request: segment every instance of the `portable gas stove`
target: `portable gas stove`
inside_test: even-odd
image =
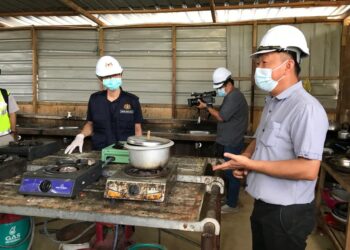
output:
[[[162,168],[147,170],[138,169],[128,165],[118,169],[115,174],[108,178],[106,182],[106,187],[104,195],[105,198],[116,199],[133,200],[146,201],[163,202],[165,198],[175,183],[177,178],[176,172],[176,166],[168,165]]]
[[[58,159],[54,165],[49,165],[36,171],[24,172],[19,191],[19,193],[29,195],[64,197],[74,197],[87,186],[96,181],[102,175],[102,163],[93,159],[64,159]]]
[[[103,149],[102,150],[101,155],[101,159],[102,161],[106,161],[109,157],[110,158],[113,160],[110,162],[119,163],[129,163],[129,154],[128,150],[124,147],[125,142],[118,142],[116,143],[111,145]]]
[[[26,171],[26,165],[27,167],[26,159],[21,158],[15,155],[0,154],[0,180],[2,180],[13,177],[14,176],[19,175]]]
[[[14,154],[25,157],[29,160],[32,160],[38,158],[55,153],[59,150],[59,146],[57,142],[56,141],[48,140],[24,140],[22,141],[17,141],[9,142],[9,145],[0,147],[0,154]]]

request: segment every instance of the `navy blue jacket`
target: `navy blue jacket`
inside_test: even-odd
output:
[[[135,123],[142,123],[143,120],[141,108],[138,97],[121,89],[120,97],[111,103],[107,98],[107,92],[106,90],[93,93],[90,97],[88,105],[87,120],[92,122],[93,124],[92,146],[93,150],[100,150],[118,141],[125,141],[130,136],[135,135]]]

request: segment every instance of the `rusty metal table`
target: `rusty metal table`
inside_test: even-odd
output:
[[[166,201],[167,202],[160,203],[133,201],[112,201],[108,200],[103,197],[105,179],[101,178],[99,182],[87,188],[74,199],[55,197],[23,196],[17,193],[20,182],[20,176],[0,182],[0,213],[9,213],[22,215],[88,221],[149,227],[165,229],[174,229],[186,231],[202,232],[202,249],[219,249],[220,233],[220,190],[218,186],[212,186],[210,194],[206,192],[207,185],[199,183],[188,183],[177,181]],[[179,174],[184,173],[201,178],[208,163],[208,158],[181,157],[181,158],[172,157],[171,161],[177,163]],[[28,168],[35,168],[37,163],[51,157],[49,156],[32,162]],[[113,168],[118,167],[118,163],[105,169],[105,173],[113,172]],[[90,157],[91,155],[83,154],[83,156]]]

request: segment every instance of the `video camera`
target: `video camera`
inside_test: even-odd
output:
[[[214,98],[216,95],[216,91],[211,91],[209,92],[197,93],[195,92],[190,95],[194,97],[195,98],[189,98],[188,101],[188,106],[190,107],[194,106],[198,106],[199,104],[199,100],[200,100],[205,103],[210,104],[216,103],[215,102],[215,98]]]

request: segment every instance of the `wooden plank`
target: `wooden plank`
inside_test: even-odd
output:
[[[333,169],[328,163],[324,162],[322,162],[321,165],[344,189],[348,192],[350,192],[350,176],[348,173],[344,173],[334,170]]]
[[[198,221],[200,212],[201,202],[205,193],[204,186],[199,184],[177,183],[172,190],[172,194],[166,202],[160,204],[148,202],[119,201],[113,204],[108,200],[103,198],[105,180],[101,179],[99,183],[80,193],[76,199],[27,196],[21,195],[17,193],[19,180],[14,179],[0,184],[0,197],[2,201],[0,206],[1,212],[5,212],[1,207],[5,206],[11,208],[14,214],[20,214],[19,209],[30,209],[33,211],[32,216],[46,216],[44,210],[50,210],[57,211],[57,216],[67,216],[71,215],[74,220],[74,213],[79,214],[89,213],[94,214],[97,218],[100,215],[121,215],[133,217],[148,218],[154,218],[167,220],[192,221]],[[128,221],[124,221],[125,224],[129,224]]]
[[[346,191],[350,192],[350,177],[348,173],[343,173],[335,170],[327,163],[323,161],[321,164],[321,173],[317,190],[316,208],[319,213],[319,224],[330,237],[337,249],[349,250],[350,248],[350,206],[348,209],[348,216],[347,220],[348,222],[346,226],[346,230],[345,234],[339,231],[332,228],[325,223],[323,216],[324,213],[321,204],[321,195],[323,191],[326,173],[332,176]]]
[[[71,0],[60,0],[61,2],[75,11],[80,14],[84,16],[94,22],[100,26],[105,26],[106,24],[94,16],[84,9],[82,8]]]
[[[348,84],[350,79],[350,26],[348,25],[343,24],[342,34],[341,47],[341,53],[340,57],[341,62],[340,65],[340,88],[338,101],[338,105],[337,120],[341,122],[343,122],[343,121],[345,117],[341,115],[344,114],[350,109],[350,99],[348,98],[350,93],[350,84]]]
[[[320,216],[317,221],[318,223],[318,224],[329,237],[331,240],[331,241],[335,247],[336,250],[344,250],[344,233],[336,230],[330,227],[325,223],[324,218]]]
[[[254,121],[255,117],[254,116],[255,96],[255,80],[254,78],[255,66],[256,68],[255,63],[252,63],[251,85],[250,102],[250,115],[248,131],[253,132],[251,131],[255,131],[254,125]],[[256,50],[257,48],[258,29],[256,21],[253,26],[252,33],[252,50],[253,54]]]
[[[212,17],[213,23],[216,23],[216,12],[215,8],[216,8],[214,0],[209,0],[210,4],[211,15]]]
[[[350,250],[350,206],[348,206],[347,219],[346,231],[345,236],[345,248],[343,249],[347,250]]]
[[[202,205],[205,194],[205,186],[200,184],[176,182],[170,193],[166,198],[166,201],[161,203],[149,202],[124,201],[118,200],[113,203],[103,197],[106,179],[102,176],[99,181],[91,185],[83,191],[79,193],[75,199],[55,197],[27,196],[20,195],[17,191],[19,186],[20,176],[0,182],[0,198],[2,201],[0,205],[0,212],[4,212],[3,208],[12,208],[12,212],[16,214],[21,214],[20,211],[29,210],[32,216],[47,216],[46,212],[57,211],[56,216],[63,218],[71,217],[73,220],[75,214],[78,218],[87,213],[93,214],[97,218],[105,216],[122,216],[137,217],[141,219],[150,218],[159,220],[184,221],[192,222],[200,220]],[[180,173],[183,171],[196,170],[198,172],[193,175],[202,175],[208,162],[203,158],[186,157],[188,158],[171,157],[169,163],[179,167]],[[30,168],[37,168],[51,164],[55,164],[58,158],[66,158],[62,150],[59,153],[35,160],[30,164]],[[100,152],[95,151],[81,154],[79,154],[79,158],[87,158],[100,159]],[[108,164],[108,172],[112,172],[121,167],[121,164]],[[127,221],[122,221],[121,224],[127,224],[132,225]],[[70,157],[75,157],[74,154]]]
[[[99,56],[102,57],[104,55],[105,51],[105,36],[104,29],[100,28],[99,29],[99,39],[98,44],[99,52]],[[103,90],[103,85],[101,81],[100,80],[99,89],[102,90]]]
[[[305,1],[303,2],[292,2],[268,3],[247,4],[241,5],[215,6],[217,10],[243,9],[266,8],[291,7],[289,8],[308,7],[333,6],[347,5],[349,1]],[[193,7],[191,8],[165,8],[159,9],[151,8],[153,9],[125,10],[118,10],[114,9],[108,10],[97,10],[85,11],[89,14],[129,14],[152,13],[158,13],[181,12],[204,11],[212,10],[210,7]],[[76,12],[68,11],[34,11],[28,12],[6,12],[0,13],[0,16],[64,16],[69,16],[76,15]]]
[[[176,48],[177,50],[176,37],[176,26],[172,26],[172,119],[176,119],[176,73],[177,67],[176,63],[177,63],[176,57],[177,53]]]

